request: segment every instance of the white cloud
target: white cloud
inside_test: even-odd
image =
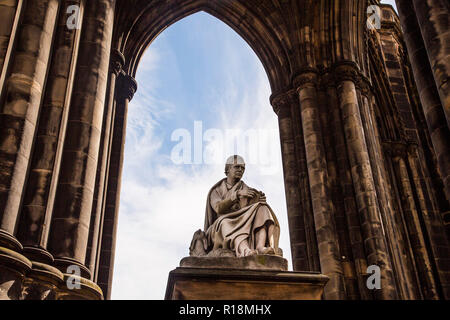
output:
[[[381,0],[380,2],[385,4],[389,4],[393,6],[396,11],[397,11],[396,3],[395,0]]]

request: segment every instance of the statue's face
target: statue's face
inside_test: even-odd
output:
[[[245,165],[243,164],[234,164],[229,168],[228,175],[226,176],[233,178],[231,179],[235,179],[240,180],[242,177],[244,173],[245,169]]]

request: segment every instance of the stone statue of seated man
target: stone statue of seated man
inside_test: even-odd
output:
[[[268,204],[264,193],[246,185],[241,179],[245,170],[244,158],[235,154],[227,159],[225,167],[226,177],[215,184],[210,190],[207,197],[204,231],[198,230],[194,235],[190,248],[190,256],[221,256],[220,252],[234,253],[235,257],[243,257],[261,254],[282,256],[282,251],[278,247],[280,228],[276,216]]]

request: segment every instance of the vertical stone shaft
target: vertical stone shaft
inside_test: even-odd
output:
[[[360,221],[357,209],[348,157],[346,150],[346,143],[342,126],[341,114],[335,85],[328,84],[327,89],[327,94],[330,116],[330,130],[333,134],[333,140],[336,153],[339,180],[341,193],[340,195],[343,199],[344,203],[344,210],[347,228],[344,232],[348,232],[351,250],[358,283],[360,299],[367,300],[372,298],[368,291],[366,282],[367,264],[363,241],[361,233]]]
[[[370,89],[366,79],[358,79],[358,92],[360,103],[360,112],[363,125],[372,173],[379,206],[381,220],[387,243],[387,247],[390,253],[392,266],[394,271],[398,289],[402,299],[420,299],[420,292],[414,270],[412,266],[414,262],[411,251],[409,249],[409,242],[402,215],[396,213],[392,206],[393,201],[390,193],[388,189],[387,178],[387,173],[384,165],[383,152],[377,131],[377,124],[373,115],[371,106],[369,104]],[[401,212],[400,207],[396,212]]]
[[[97,270],[97,282],[102,289],[106,299],[110,299],[111,295],[111,288],[113,273],[113,268],[115,253],[115,246],[120,197],[120,189],[125,142],[126,124],[128,105],[137,89],[137,83],[131,76],[127,75],[122,71],[117,81],[116,94],[116,101],[113,136],[112,140],[110,165],[109,166],[107,192],[105,204],[105,210],[102,224],[100,256],[99,255]]]
[[[305,271],[310,270],[307,251],[307,245],[305,233],[304,219],[303,215],[306,213],[302,210],[302,205],[300,201],[298,174],[296,159],[296,152],[292,126],[291,105],[293,101],[291,95],[295,95],[295,91],[282,94],[274,97],[272,103],[274,110],[278,117],[280,136],[280,141],[282,157],[285,188],[289,227],[293,265],[295,270],[301,270]]]
[[[427,52],[429,61],[440,96],[442,105],[446,116],[448,126],[450,127],[450,49],[449,45],[450,41],[450,7],[445,0],[413,0],[415,12]]]
[[[50,54],[56,18],[58,11],[58,0],[48,0],[46,1],[28,1],[24,10],[23,20],[17,32],[20,40],[16,46],[11,67],[3,88],[0,99],[0,228],[13,235],[16,231],[17,221],[27,173],[44,86]]]
[[[326,156],[323,143],[320,120],[316,88],[317,77],[317,73],[304,73],[297,77],[295,81],[299,96],[307,162],[314,218],[321,270],[322,272],[331,278],[325,289],[324,295],[326,299],[345,299],[344,277],[339,254],[339,246],[335,228],[334,215],[334,209],[327,180],[327,173]]]
[[[300,202],[302,207],[302,213],[304,220],[305,235],[307,246],[307,253],[310,270],[320,272],[320,264],[314,222],[314,216],[312,207],[307,164],[303,130],[301,120],[301,112],[297,92],[291,105],[292,127],[294,139],[297,162],[297,166],[299,185]],[[294,262],[294,270],[296,270]]]
[[[355,83],[351,79],[356,76],[356,71],[352,70],[353,66],[342,65],[335,68],[338,84],[338,93],[350,164],[352,177],[361,224],[368,263],[380,267],[382,276],[381,283],[381,289],[375,293],[376,297],[380,299],[394,299],[398,298],[395,288],[395,282],[393,276],[392,268],[387,249],[385,235],[383,229],[372,171],[370,164],[356,92]]]
[[[125,58],[118,50],[114,49],[111,53],[110,72],[108,86],[108,94],[102,128],[101,142],[99,154],[99,161],[97,167],[97,173],[93,205],[92,210],[89,236],[86,260],[86,265],[94,276],[97,253],[99,246],[99,237],[101,218],[104,212],[104,205],[106,198],[105,187],[107,184],[107,174],[109,163],[113,128],[114,110],[114,95],[116,83],[116,79],[125,63]]]
[[[408,172],[404,158],[406,155],[406,146],[399,145],[394,155],[393,160],[396,175],[399,182],[404,214],[409,234],[411,245],[413,250],[419,278],[424,299],[437,299],[439,298],[435,283],[430,259],[429,258],[416,206]]]
[[[336,232],[339,243],[341,265],[342,265],[345,283],[346,299],[356,300],[360,299],[356,273],[352,254],[348,232],[347,223],[345,216],[344,199],[343,199],[339,182],[337,158],[333,137],[336,133],[332,130],[330,124],[331,120],[330,113],[332,107],[324,85],[324,82],[328,79],[327,75],[322,75],[322,82],[318,90],[318,97],[323,141],[325,149],[328,178],[328,188],[331,194],[332,203],[334,207],[335,216],[334,220],[335,222]]]
[[[3,71],[5,66],[4,62],[8,60],[7,54],[9,49],[12,48],[12,44],[14,39],[14,28],[17,27],[18,21],[17,21],[20,15],[22,1],[16,0],[11,1],[2,1],[0,4],[0,21],[2,21],[2,25],[0,28],[0,76],[7,71]],[[3,82],[4,81],[0,81],[0,89]]]
[[[419,36],[421,32],[414,10],[411,10],[411,1],[407,0],[396,0],[405,41],[408,51],[415,80],[424,112],[438,164],[445,188],[445,192],[448,202],[450,198],[450,138],[450,131],[444,110],[434,78],[432,69],[430,66],[427,54],[427,49],[431,51],[431,48],[425,48],[422,38]]]
[[[99,0],[97,1],[88,1],[86,5],[75,79],[61,164],[61,171],[56,194],[49,241],[50,252],[55,256],[55,264],[64,271],[68,265],[77,264],[82,268],[82,276],[89,277],[89,271],[84,267],[90,220],[98,155],[110,56],[115,0]]]
[[[64,136],[75,66],[79,36],[80,32],[76,29],[70,30],[67,26],[67,15],[64,10],[70,5],[77,1],[62,1],[62,9],[60,13],[55,38],[52,57],[47,79],[46,90],[44,96],[32,159],[20,219],[17,237],[29,252],[34,247],[46,248],[48,238],[48,234],[54,199],[54,193],[59,172],[59,164]],[[39,257],[33,257],[35,261]]]
[[[418,218],[423,221],[424,228],[422,228],[423,232],[427,232],[428,237],[425,238],[425,245],[428,245],[428,254],[433,261],[431,266],[435,274],[436,286],[439,294],[446,299],[450,299],[450,272],[447,266],[450,265],[450,250],[448,240],[445,236],[445,231],[441,217],[438,210],[434,209],[430,202],[428,190],[419,158],[419,150],[410,144],[408,155],[408,163],[411,174],[417,203],[416,208],[420,209],[420,214]]]

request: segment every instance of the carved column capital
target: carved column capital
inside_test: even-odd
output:
[[[412,156],[414,157],[418,155],[418,151],[419,147],[417,143],[412,141],[411,141],[407,143],[407,151],[408,155]]]
[[[353,62],[348,61],[350,62],[342,62],[338,64],[335,65],[333,69],[333,74],[337,82],[347,81],[351,81],[355,83],[355,84],[358,83],[359,71],[357,65]]]
[[[118,76],[126,62],[124,55],[118,50],[117,49],[113,49],[111,52],[110,61],[110,66],[113,73],[117,76]]]
[[[321,73],[320,82],[320,86],[325,89],[329,87],[336,87],[336,80],[333,74],[328,69],[327,71],[322,74]]]
[[[408,153],[408,144],[404,142],[400,141],[386,141],[384,142],[383,143],[383,147],[387,155],[388,154],[395,161],[406,157]]]
[[[131,101],[132,100],[134,95],[137,90],[137,83],[135,79],[129,75],[122,71],[119,75],[117,80],[116,89],[116,98]]]
[[[298,91],[306,87],[316,87],[318,83],[318,70],[317,70],[313,68],[305,68],[298,74],[294,77],[292,83],[293,83],[293,87]]]
[[[355,84],[357,88],[358,89],[359,89],[362,95],[368,98],[369,98],[371,91],[371,84],[368,78],[361,74],[357,77],[357,81]]]
[[[276,94],[272,94],[270,98],[270,102],[272,106],[274,111],[278,116],[279,117],[286,117],[291,115],[290,110],[292,104],[295,103],[296,99],[296,91],[293,89],[288,90],[288,91]]]

